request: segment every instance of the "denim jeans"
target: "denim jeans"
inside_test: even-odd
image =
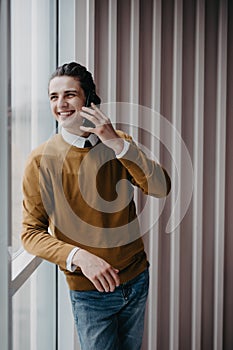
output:
[[[144,316],[149,284],[149,273],[147,269],[135,278],[117,287],[114,292],[82,291],[70,291],[73,312],[82,350],[139,350],[141,347],[144,324]]]

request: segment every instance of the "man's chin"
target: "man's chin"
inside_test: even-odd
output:
[[[76,117],[78,116],[73,116],[75,115],[68,117],[60,117],[58,121],[61,126],[66,127],[66,126],[69,127],[74,127],[79,126],[80,122],[79,124],[79,118]]]
[[[74,134],[80,135],[82,133],[80,129],[80,124],[76,121],[78,120],[68,120],[68,117],[67,120],[59,120],[59,126],[60,126],[65,129],[69,132],[73,133]]]

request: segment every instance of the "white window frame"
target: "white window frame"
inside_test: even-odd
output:
[[[8,254],[9,236],[10,228],[9,191],[10,191],[8,175],[9,163],[9,154],[10,146],[8,128],[8,122],[9,118],[8,114],[9,100],[8,92],[9,84],[8,78],[9,60],[10,53],[8,44],[9,40],[9,4],[7,0],[0,1],[0,59],[1,63],[0,68],[0,88],[1,92],[0,97],[0,145],[1,153],[0,176],[0,186],[1,190],[0,203],[0,220],[1,224],[0,241],[0,281],[1,279],[0,288],[0,308],[1,312],[0,315],[1,325],[0,329],[1,349],[3,350],[7,350],[11,348],[11,308],[10,298],[8,292],[10,278],[11,264]]]

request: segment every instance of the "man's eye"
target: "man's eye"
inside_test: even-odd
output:
[[[58,96],[53,95],[51,96],[50,97],[50,101],[54,101],[57,97]]]
[[[66,95],[69,97],[74,97],[76,95],[74,93],[70,93]]]

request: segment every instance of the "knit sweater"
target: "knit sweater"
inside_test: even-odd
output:
[[[119,270],[120,281],[123,283],[135,277],[147,267],[148,263],[140,233],[139,225],[133,195],[133,186],[139,186],[144,193],[159,197],[165,197],[170,192],[170,179],[166,171],[157,163],[147,158],[145,154],[139,149],[128,135],[119,131],[119,136],[130,142],[130,146],[126,154],[121,159],[117,159],[113,151],[101,142],[92,148],[79,148],[66,143],[61,135],[56,135],[33,151],[28,158],[23,179],[23,223],[22,240],[24,247],[28,252],[58,265],[65,274],[70,290],[91,290],[95,288],[91,281],[85,277],[79,267],[73,272],[66,270],[66,260],[72,249],[77,246],[86,250],[104,259],[115,268]]]

